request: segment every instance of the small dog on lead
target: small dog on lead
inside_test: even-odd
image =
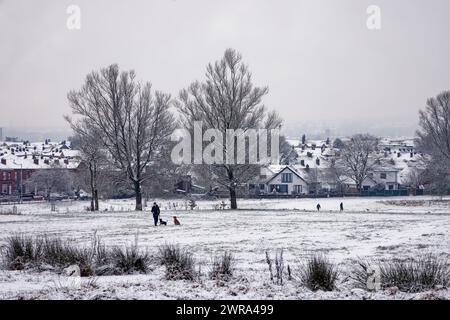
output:
[[[162,225],[167,225],[167,221],[165,221],[160,218],[159,221],[161,226]]]
[[[178,220],[176,216],[173,216],[173,220],[175,225],[181,225],[180,221]]]

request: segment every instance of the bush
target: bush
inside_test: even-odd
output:
[[[213,280],[217,280],[228,281],[233,275],[235,259],[233,255],[231,253],[225,252],[222,256],[218,257],[215,257],[212,264],[212,269],[210,273],[210,278]]]
[[[150,259],[148,253],[141,253],[139,250],[137,245],[133,245],[125,248],[124,251],[122,248],[116,247],[112,249],[110,259],[114,267],[115,271],[121,274],[144,273],[148,273],[148,266]]]
[[[433,255],[427,255],[417,260],[411,261],[402,261],[386,262],[380,265],[381,280],[383,288],[398,287],[400,291],[414,293],[429,290],[434,288],[437,286],[446,286],[449,284],[450,272],[447,261],[439,258]]]
[[[75,247],[68,242],[64,242],[58,238],[49,238],[45,237],[43,243],[43,248],[42,261],[52,266],[58,267],[63,269],[71,265],[78,265],[82,276],[90,276],[94,274],[93,262],[94,252],[92,248],[79,248]]]
[[[3,263],[7,269],[12,270],[22,270],[28,267],[32,267],[39,263],[42,255],[42,241],[34,241],[32,237],[28,236],[19,235],[15,235],[10,237],[6,241],[6,245],[2,249]]]
[[[39,268],[43,263],[56,268],[60,271],[72,265],[77,265],[80,269],[81,276],[85,276],[113,274],[126,274],[138,272],[147,273],[150,260],[149,254],[140,252],[137,245],[137,238],[135,245],[122,249],[117,247],[112,249],[108,249],[101,243],[99,238],[94,235],[94,239],[90,247],[84,248],[79,248],[74,246],[68,241],[63,241],[59,238],[50,238],[46,236],[37,238],[27,236],[17,235],[7,239],[7,243],[2,250],[4,263],[7,269],[12,270],[21,270],[27,268]]]
[[[338,272],[336,266],[328,260],[325,256],[319,255],[315,255],[307,261],[305,265],[301,267],[300,273],[301,281],[305,286],[311,290],[316,291],[318,290],[331,291],[335,288],[335,284],[338,277]]]
[[[195,262],[192,254],[186,249],[181,249],[179,246],[166,244],[159,248],[159,252],[158,259],[160,264],[166,266],[166,279],[171,280],[194,280],[195,276]]]

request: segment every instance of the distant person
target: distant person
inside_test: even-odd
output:
[[[319,205],[318,203],[316,207],[318,212],[320,211],[321,207],[320,203]]]
[[[344,206],[342,201],[340,204],[340,212],[343,212],[344,210]]]
[[[153,215],[154,223],[155,227],[156,225],[157,227],[158,223],[160,213],[160,209],[156,202],[154,202],[151,211]]]

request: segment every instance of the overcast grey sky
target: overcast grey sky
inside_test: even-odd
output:
[[[177,95],[179,90],[194,80],[203,78],[206,63],[219,59],[226,48],[231,47],[240,51],[252,70],[255,84],[269,86],[270,92],[265,101],[266,105],[280,112],[289,127],[307,122],[312,123],[341,126],[360,123],[383,127],[393,125],[416,126],[417,112],[425,103],[428,97],[450,88],[450,18],[450,1],[446,0],[246,0],[152,0],[145,1],[79,0],[64,1],[58,0],[0,0],[0,126],[62,128],[67,127],[62,117],[69,112],[66,94],[70,89],[79,88],[88,72],[116,62],[123,68],[136,70],[138,78],[152,82],[154,88]],[[380,6],[382,11],[382,30],[371,31],[366,28],[366,8],[372,4]],[[81,31],[71,31],[66,28],[67,8],[71,3],[81,7]]]

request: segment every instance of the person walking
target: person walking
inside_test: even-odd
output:
[[[344,210],[344,206],[342,201],[340,204],[340,212],[343,212]]]
[[[156,202],[154,202],[152,207],[151,211],[153,215],[154,223],[155,226],[157,226],[159,218],[160,213],[160,209]]]
[[[320,204],[316,204],[318,205],[316,207],[318,212],[319,212],[321,208]]]

